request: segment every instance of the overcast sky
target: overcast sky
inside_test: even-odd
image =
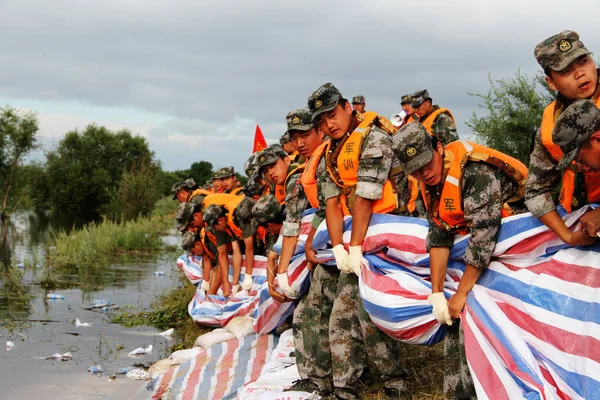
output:
[[[270,145],[285,131],[285,113],[306,104],[307,96],[325,82],[333,82],[346,98],[361,94],[367,98],[367,108],[387,117],[400,110],[400,95],[427,88],[436,103],[451,109],[457,120],[461,137],[471,134],[464,123],[477,108],[478,100],[466,93],[487,93],[489,73],[493,79],[511,78],[518,69],[532,77],[539,69],[532,52],[537,42],[564,29],[577,30],[590,52],[600,48],[597,25],[600,8],[598,0],[580,0],[576,2],[531,0],[473,1],[343,1],[187,0],[175,1],[139,0],[67,1],[0,0],[0,104],[37,111],[40,119],[40,138],[46,150],[55,146],[65,132],[94,123],[114,129],[126,128],[145,136],[166,170],[187,169],[193,161],[208,160],[216,167],[233,165],[240,170],[251,151],[255,123],[259,123]]]

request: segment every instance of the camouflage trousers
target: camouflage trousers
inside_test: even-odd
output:
[[[457,399],[476,399],[476,394],[472,377],[469,370],[465,354],[464,333],[462,326],[459,321],[455,321],[453,325],[448,328],[444,343],[444,383],[443,388],[446,399],[450,400]]]
[[[376,327],[363,307],[358,284],[358,277],[353,274],[340,274],[337,286],[336,296],[329,323],[329,335],[332,357],[332,368],[334,389],[337,396],[346,399],[356,399],[356,390],[360,377],[367,366],[375,382],[379,383],[388,388],[397,388],[401,393],[405,388],[404,378],[406,374],[400,362],[400,347],[401,343],[390,337]]]
[[[310,289],[301,299],[296,307],[293,318],[293,330],[296,361],[299,374],[302,379],[308,379],[323,391],[332,391],[332,363],[329,336],[329,322],[335,296],[340,271],[334,266],[329,266],[318,264],[312,272]]]

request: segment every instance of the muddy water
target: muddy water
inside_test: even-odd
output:
[[[42,264],[43,254],[43,239],[36,242],[26,231],[31,228],[27,223],[20,227],[19,235],[11,235],[11,264],[20,266],[0,279],[0,399],[36,399],[43,395],[43,399],[119,399],[148,398],[151,393],[144,389],[145,382],[129,380],[123,375],[118,375],[116,380],[109,382],[109,377],[124,368],[131,369],[135,363],[147,364],[168,356],[170,343],[151,327],[126,328],[110,322],[111,316],[119,311],[85,310],[96,299],[107,300],[123,309],[129,307],[137,309],[147,308],[159,295],[176,284],[177,272],[173,260],[155,257],[142,261],[117,264],[104,268],[81,272],[77,275],[51,275],[54,285],[51,289],[41,284],[47,278]],[[137,348],[153,345],[153,352],[140,358],[130,358],[127,353]],[[67,361],[45,360],[37,358],[66,353],[72,353],[72,359]],[[86,372],[91,365],[101,365],[105,373],[96,375]],[[91,323],[91,327],[76,327],[75,318]],[[64,295],[64,300],[47,299],[49,292]],[[16,345],[9,352],[5,345],[8,340]],[[165,271],[165,275],[155,276],[154,271]],[[14,225],[19,226],[23,221],[15,218]]]

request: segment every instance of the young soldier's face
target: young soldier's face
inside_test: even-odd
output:
[[[197,212],[192,215],[192,219],[191,223],[193,227],[198,228],[202,227],[203,225],[203,213],[201,212]]]
[[[290,154],[293,153],[296,149],[293,143],[291,142],[289,142],[282,145],[282,147],[286,153]]]
[[[215,230],[223,232],[226,231],[227,223],[226,218],[224,217],[219,217],[217,221],[214,226]]]
[[[585,55],[578,58],[561,71],[550,71],[550,75],[545,78],[549,86],[553,90],[557,90],[565,97],[573,100],[590,98],[595,92],[597,84],[597,75],[596,66],[590,55]]]
[[[194,242],[194,245],[191,251],[195,256],[202,256],[204,252],[203,251],[203,247],[201,241],[198,241]]]
[[[308,158],[321,143],[322,143],[323,135],[322,133],[318,133],[316,129],[313,128],[307,131],[291,131],[290,135],[292,142],[295,146],[298,151],[303,157]]]
[[[584,143],[580,150],[576,159],[579,163],[584,165],[596,171],[600,170],[600,131],[597,131],[591,136],[589,140]]]
[[[413,112],[414,112],[414,110],[411,104],[412,103],[403,103],[402,105],[401,103],[402,110],[408,113],[409,114]]]
[[[213,182],[213,186],[215,191],[220,191],[222,187],[221,180],[219,179],[214,179]]]
[[[361,113],[364,113],[365,109],[365,104],[352,103],[353,110],[357,111]]]
[[[419,116],[425,116],[432,112],[432,105],[430,100],[427,100],[420,104],[415,110],[416,112]]]
[[[231,177],[222,178],[221,181],[221,186],[226,190],[230,190],[234,187],[236,179],[236,177],[234,176],[229,176]]]
[[[286,162],[287,156],[286,159],[279,157],[277,161],[271,164],[264,166],[264,174],[269,180],[277,185],[283,185],[287,176],[288,166],[289,168],[289,162]]]
[[[188,190],[184,189],[179,189],[177,192],[176,197],[177,195],[177,200],[181,202],[185,202],[188,200],[190,193]]]
[[[443,171],[443,149],[442,145],[438,142],[437,149],[433,153],[433,157],[431,161],[426,165],[419,169],[415,171],[411,174],[414,178],[423,183],[429,186],[435,186],[439,184],[441,180]]]
[[[344,107],[339,104],[333,109],[318,116],[318,121],[319,125],[325,125],[329,132],[328,135],[335,140],[341,139],[349,130],[352,120],[352,111],[349,103],[346,103]]]

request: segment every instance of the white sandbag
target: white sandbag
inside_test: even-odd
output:
[[[257,380],[246,385],[238,391],[238,400],[260,400],[264,398],[286,400],[288,393],[300,393],[298,392],[283,392],[284,389],[290,387],[294,381],[300,379],[296,365],[292,365],[275,371],[267,371],[263,370]],[[310,393],[302,393],[304,400]],[[290,399],[298,399],[298,397],[290,397]]]
[[[293,335],[292,329],[287,329],[280,337],[279,342],[277,346],[272,353],[270,362],[276,362],[287,365],[296,363],[295,356],[291,353],[295,353]]]
[[[130,379],[137,380],[147,380],[151,379],[150,374],[146,371],[140,368],[136,368],[131,370],[126,373],[126,377]]]
[[[215,345],[235,338],[235,337],[232,333],[228,332],[225,329],[219,328],[198,337],[194,343],[194,347],[201,347],[207,349]]]
[[[255,333],[253,325],[254,321],[253,317],[243,316],[233,318],[225,327],[225,330],[233,334],[238,339]]]
[[[318,394],[314,393],[301,392],[293,391],[289,391],[287,392],[283,392],[279,393],[273,392],[265,392],[257,399],[262,400],[316,400],[322,398]]]
[[[199,354],[205,350],[201,347],[196,347],[189,349],[179,350],[172,353],[169,358],[171,359],[172,363],[178,365],[190,360],[195,357]]]
[[[171,358],[167,358],[158,361],[151,366],[150,367],[148,371],[152,379],[154,379],[160,375],[161,374],[168,371],[171,368],[175,366],[174,362]]]

